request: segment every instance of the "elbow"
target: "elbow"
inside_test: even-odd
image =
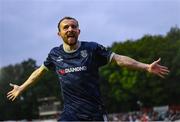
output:
[[[113,58],[113,59],[116,63],[117,65],[121,66],[125,66],[127,62],[124,60],[124,56],[116,54],[115,55]]]

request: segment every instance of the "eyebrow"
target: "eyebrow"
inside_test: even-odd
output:
[[[65,23],[63,24],[62,22],[62,26],[63,28],[67,26],[73,26],[77,28],[78,28],[78,25],[74,23],[69,24]]]

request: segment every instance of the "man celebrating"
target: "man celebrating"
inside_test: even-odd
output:
[[[99,44],[94,42],[87,42],[79,41],[78,38],[80,31],[78,22],[75,18],[69,17],[63,17],[58,24],[58,31],[59,29],[58,35],[63,39],[63,44],[58,47],[53,48],[48,55],[47,59],[44,62],[42,66],[33,72],[30,76],[23,84],[19,86],[14,84],[10,84],[13,88],[7,95],[8,99],[13,101],[18,96],[25,90],[30,86],[36,82],[40,77],[44,75],[46,71],[51,70],[55,71],[58,74],[61,85],[62,93],[64,101],[64,108],[62,113],[59,119],[61,121],[71,121],[69,120],[78,121],[102,121],[106,119],[105,112],[101,98],[98,79],[99,77],[98,73],[98,69],[109,62],[115,61],[119,66],[123,66],[127,67],[146,71],[154,74],[164,78],[164,76],[168,74],[169,71],[167,67],[159,65],[160,59],[150,64],[141,63],[129,57],[116,54],[112,52],[107,50],[106,48]]]

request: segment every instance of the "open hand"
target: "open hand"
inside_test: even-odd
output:
[[[152,73],[161,77],[164,78],[165,76],[166,75],[170,72],[167,67],[160,65],[159,64],[159,63],[161,59],[160,58],[156,61],[155,61],[149,65],[148,70],[148,72]]]
[[[14,88],[11,90],[11,91],[7,93],[7,98],[10,100],[14,101],[16,98],[17,97],[20,95],[21,91],[20,86],[10,83],[10,86]]]

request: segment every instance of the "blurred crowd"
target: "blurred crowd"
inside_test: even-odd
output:
[[[108,117],[110,121],[122,121],[137,122],[141,122],[156,121],[175,121],[179,120],[180,122],[180,111],[173,111],[169,110],[171,111],[161,112],[152,111],[150,112],[135,112],[123,113],[113,114],[109,114]]]

